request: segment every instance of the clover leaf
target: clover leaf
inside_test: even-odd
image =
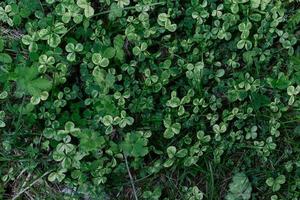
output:
[[[92,60],[95,65],[98,65],[102,67],[107,67],[109,64],[109,60],[107,58],[101,57],[103,56],[99,53],[94,53],[92,56]]]
[[[266,184],[270,187],[271,187],[273,192],[279,191],[281,187],[281,185],[285,183],[286,181],[286,179],[284,175],[280,175],[274,179],[273,177],[269,177],[266,181]]]
[[[75,46],[73,43],[68,43],[65,48],[68,53],[67,57],[67,61],[68,60],[72,62],[75,61],[76,57],[76,52],[80,52],[83,51],[83,45],[81,43],[77,43]]]
[[[173,137],[175,134],[179,134],[181,129],[181,124],[177,122],[176,123],[172,123],[170,119],[169,120],[168,118],[164,120],[164,124],[166,128],[166,129],[163,134],[165,138],[169,139]]]
[[[94,14],[94,10],[92,6],[91,7],[91,3],[86,0],[77,0],[77,4],[80,8],[84,9],[84,13],[85,17],[89,18],[93,16]]]

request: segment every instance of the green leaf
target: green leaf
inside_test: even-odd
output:
[[[48,42],[49,46],[54,48],[58,46],[61,42],[61,39],[59,35],[57,34],[51,34],[48,40]]]
[[[107,115],[103,117],[102,122],[105,126],[110,126],[113,122],[113,117],[109,115]]]
[[[113,47],[109,47],[107,48],[106,48],[103,54],[103,57],[110,59],[114,57],[115,56],[115,52],[116,52],[114,48]]]
[[[216,77],[220,78],[225,75],[225,70],[223,69],[219,69],[218,71],[217,69],[216,76]]]
[[[0,121],[0,128],[2,128],[6,126],[5,122],[1,120]]]
[[[288,86],[287,90],[287,94],[290,96],[294,95],[296,90],[295,91],[295,87],[293,86]]]
[[[290,80],[287,79],[289,78],[282,73],[281,72],[277,80],[272,80],[271,85],[275,88],[282,89],[282,90],[287,88],[290,84]]]
[[[110,7],[109,19],[112,21],[116,19],[117,17],[121,17],[122,15],[122,10],[123,10],[120,6],[115,3],[112,3]]]
[[[43,91],[51,89],[52,83],[52,82],[46,79],[42,78],[38,78],[33,80],[32,79],[31,84],[33,84],[35,88],[36,89],[40,89],[38,90]]]
[[[137,132],[135,133],[127,133],[125,137],[125,140],[121,143],[121,147],[125,154],[130,156],[137,157],[143,157],[148,154],[148,146],[147,148],[148,141],[147,139],[142,137],[142,135]]]
[[[245,44],[245,40],[240,40],[237,44],[237,48],[240,49],[244,48]]]
[[[164,162],[163,166],[166,168],[171,167],[173,165],[174,161],[174,159],[168,159],[168,160]]]
[[[38,76],[38,69],[35,67],[28,68],[26,67],[17,67],[15,70],[15,79],[17,83],[18,89],[19,90],[23,92],[27,93],[33,96],[40,96],[40,95],[43,91],[47,91],[51,89],[52,85],[52,82],[47,79],[39,77]],[[23,75],[26,74],[26,76]]]
[[[252,0],[250,1],[251,3],[251,7],[255,9],[259,7],[260,5],[261,0]]]
[[[92,60],[94,64],[99,65],[102,67],[107,67],[109,64],[109,60],[107,58],[101,57],[103,56],[99,53],[94,53],[92,56]]]
[[[276,183],[274,183],[272,189],[273,192],[275,192],[279,191],[281,187],[280,184]]]
[[[238,200],[236,199],[245,200],[249,200],[251,197],[252,188],[248,178],[244,173],[238,173],[234,175],[232,181],[229,185],[229,191],[225,199],[228,200]]]
[[[105,141],[104,137],[100,135],[100,134],[95,131],[91,130],[84,130],[79,134],[80,142],[80,148],[84,151],[96,151],[101,149],[105,143]]]
[[[266,180],[266,184],[271,187],[272,187],[274,183],[274,179],[271,177]]]
[[[75,149],[74,145],[70,144],[61,143],[57,145],[56,150],[59,152],[65,152],[67,154],[71,152]]]
[[[187,157],[188,151],[187,149],[182,149],[180,150],[176,153],[176,157],[180,158],[184,158],[186,155]]]
[[[79,128],[75,128],[75,124],[73,122],[69,121],[68,120],[65,124],[64,128],[66,132],[67,131],[69,133],[80,131],[80,129]]]
[[[276,178],[276,182],[280,184],[284,184],[286,180],[285,176],[284,175],[280,175]]]
[[[136,56],[140,55],[141,53],[141,49],[139,47],[135,46],[132,50],[133,54]]]
[[[169,146],[167,149],[167,153],[169,158],[173,158],[175,156],[176,152],[176,147],[174,146]]]
[[[75,61],[76,60],[76,56],[75,53],[69,53],[67,56],[67,60],[71,62]]]
[[[8,92],[6,91],[4,91],[0,93],[0,100],[6,99],[8,96]]]
[[[67,52],[74,52],[75,50],[75,45],[72,43],[68,43],[65,48]]]
[[[167,102],[167,106],[169,106],[173,108],[175,108],[179,106],[180,104],[180,99],[177,97],[173,97]]]
[[[171,127],[172,131],[176,134],[179,134],[181,128],[181,124],[179,123],[174,123]]]
[[[296,137],[300,137],[300,125],[297,126],[297,128],[296,126],[293,132],[293,135]]]
[[[165,138],[169,139],[173,137],[175,134],[172,130],[173,129],[167,128],[164,132],[163,134]]]
[[[60,182],[65,178],[65,174],[64,174],[66,171],[66,169],[60,169],[59,171],[50,173],[48,176],[48,180],[51,182],[54,182],[56,179],[59,183]]]
[[[269,105],[271,103],[271,99],[270,101],[269,97],[266,96],[258,93],[252,93],[251,96],[252,97],[251,100],[253,107],[255,110],[259,110],[262,107]]]
[[[0,53],[0,64],[1,62],[4,63],[8,63],[6,64],[11,63],[12,63],[12,59],[11,56],[5,53]]]
[[[85,17],[89,18],[93,16],[94,15],[94,11],[93,7],[89,6],[88,6],[84,9],[84,13]]]

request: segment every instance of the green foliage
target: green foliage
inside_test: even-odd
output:
[[[229,191],[226,197],[227,200],[247,200],[251,198],[251,194],[252,190],[251,184],[249,181],[248,177],[243,173],[237,173],[233,176],[232,181],[229,185]]]
[[[279,190],[280,190],[282,183],[283,185],[286,181],[286,179],[284,175],[279,175],[279,176],[275,178],[275,179],[271,177],[266,180],[266,184],[270,187],[271,187],[273,192],[275,192]]]
[[[0,5],[0,176],[0,199],[150,199],[154,200],[249,199],[280,199],[295,200],[300,198],[300,148],[299,144],[300,132],[300,93],[299,0],[189,0],[183,1],[159,0],[1,0]]]
[[[123,143],[121,143],[121,148],[126,155],[137,157],[143,157],[148,154],[149,151],[147,146],[148,142],[148,139],[143,136],[141,132],[136,132],[138,133],[127,133],[126,135]]]
[[[17,85],[17,91],[22,93],[29,94],[33,96],[38,96],[44,91],[51,89],[52,84],[49,80],[45,78],[39,77],[39,73],[37,68],[35,67],[29,67],[31,68],[23,67],[17,67],[12,75],[12,80],[16,81]]]
[[[10,55],[5,53],[0,53],[0,62],[3,63],[12,63],[12,59]]]

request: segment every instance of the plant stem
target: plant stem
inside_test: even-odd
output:
[[[134,181],[130,171],[127,159],[127,156],[124,154],[123,154],[125,161],[126,166],[130,180],[132,186],[133,192],[135,199],[135,200],[139,200],[138,199],[135,186],[134,183]]]

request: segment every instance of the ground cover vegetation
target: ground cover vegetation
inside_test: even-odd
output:
[[[251,199],[294,200],[300,199],[300,45],[300,2],[295,0],[1,0],[0,6],[0,199],[94,199],[199,200],[206,199],[247,200]]]

